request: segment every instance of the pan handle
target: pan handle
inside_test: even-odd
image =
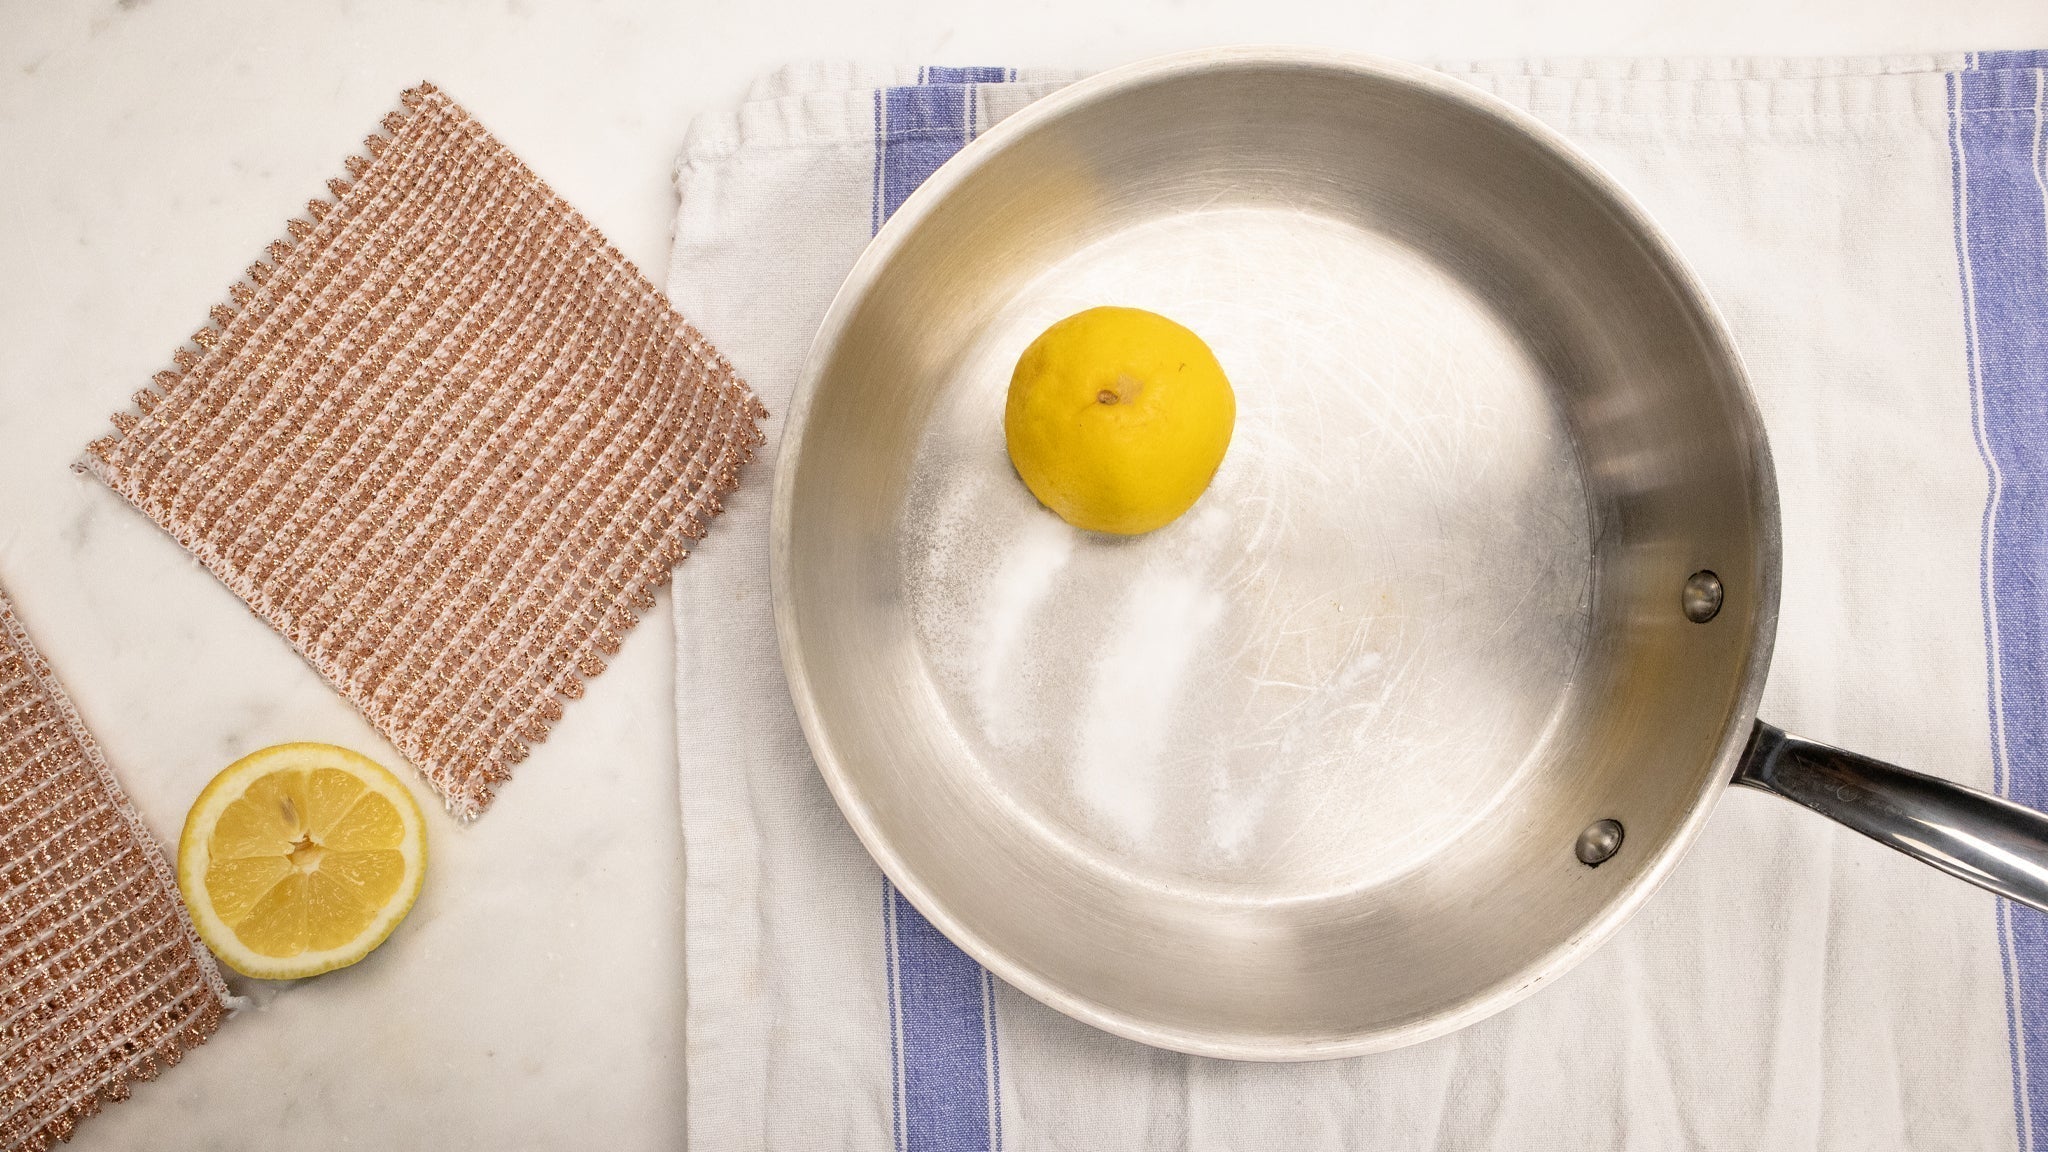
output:
[[[2003,896],[2048,912],[2048,816],[1973,789],[1792,735],[1759,720],[1733,782],[1777,794],[1923,862]]]

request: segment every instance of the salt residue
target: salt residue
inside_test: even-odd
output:
[[[987,738],[1001,748],[1031,737],[1015,684],[1017,668],[1024,663],[1024,641],[1029,624],[1073,555],[1076,532],[1050,515],[1029,518],[1003,552],[983,601],[979,665],[975,670],[975,701]]]
[[[1117,832],[1132,840],[1145,841],[1156,822],[1160,800],[1160,753],[1165,745],[1183,679],[1202,642],[1224,613],[1223,598],[1193,574],[1154,570],[1136,579],[1119,612],[1120,629],[1109,638],[1093,671],[1093,689],[1078,735],[1074,774],[1075,794]]]

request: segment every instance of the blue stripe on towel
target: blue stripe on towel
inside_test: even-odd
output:
[[[1000,1123],[996,1083],[992,977],[930,924],[892,885],[887,919],[893,968],[892,1023],[898,1034],[896,1069],[897,1131],[902,1152],[959,1152],[997,1148]]]
[[[994,67],[956,67],[933,66],[923,69],[922,83],[932,85],[962,85],[988,83],[999,83],[1014,79],[1014,70]]]
[[[877,93],[880,121],[878,129],[879,169],[877,223],[886,220],[918,186],[971,139],[974,132],[976,88],[968,84],[933,84],[887,88]]]
[[[1996,51],[1971,54],[1971,70],[1992,71],[2048,67],[2048,50],[2027,50],[2023,51]]]
[[[892,1129],[897,1152],[998,1152],[1001,1147],[1001,1100],[994,978],[937,930],[885,878],[884,885],[885,968],[889,988],[893,1106]],[[920,84],[878,90],[875,100],[876,153],[871,220],[876,230],[922,182],[977,134],[979,109],[976,83],[1002,82],[1015,74],[1003,68],[929,68],[920,71]]]
[[[1970,380],[1978,441],[1989,477],[1980,562],[1986,633],[1991,737],[1995,786],[2003,794],[2034,809],[2048,808],[2048,177],[2043,118],[2048,93],[2048,52],[1974,54],[1970,70],[1949,77],[1956,241],[1963,287]],[[2021,1152],[2035,1152],[2048,1130],[2048,915],[2000,900],[1997,924],[2006,977],[2016,1122]]]

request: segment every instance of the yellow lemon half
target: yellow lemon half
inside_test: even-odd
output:
[[[1004,415],[1009,455],[1021,479],[1040,502],[1074,526],[1093,531],[1129,535],[1146,533],[1173,521],[1196,502],[1222,462],[1234,429],[1236,397],[1219,363],[1205,343],[1189,329],[1157,313],[1126,307],[1095,307],[1054,323],[1025,349],[1013,372]]]
[[[424,820],[409,790],[388,769],[349,749],[318,743],[293,743],[264,748],[229,765],[210,782],[191,807],[180,839],[177,879],[201,938],[227,966],[247,976],[276,980],[310,976],[354,964],[383,942],[409,911],[421,888],[426,861]]]

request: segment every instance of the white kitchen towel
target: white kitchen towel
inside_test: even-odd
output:
[[[1079,1025],[988,977],[893,893],[839,816],[806,751],[778,660],[767,590],[769,484],[735,492],[726,530],[704,543],[675,599],[682,816],[686,845],[689,1137],[701,1149],[1307,1149],[1518,1148],[2026,1149],[2048,1138],[2048,917],[2013,908],[1768,795],[1731,791],[1671,881],[1617,937],[1549,989],[1465,1031],[1386,1055],[1303,1065],[1234,1064],[1156,1051]],[[1762,715],[1792,730],[2048,807],[2048,218],[2043,131],[2046,52],[1860,60],[1621,60],[1498,62],[1445,67],[1562,129],[1650,207],[1713,290],[1747,361],[1773,444],[1784,510],[1783,618]],[[873,232],[916,184],[979,131],[1069,78],[1006,69],[794,68],[758,85],[743,107],[699,120],[680,161],[671,297],[732,360],[772,411],[763,465],[771,465],[800,363],[833,292]]]

